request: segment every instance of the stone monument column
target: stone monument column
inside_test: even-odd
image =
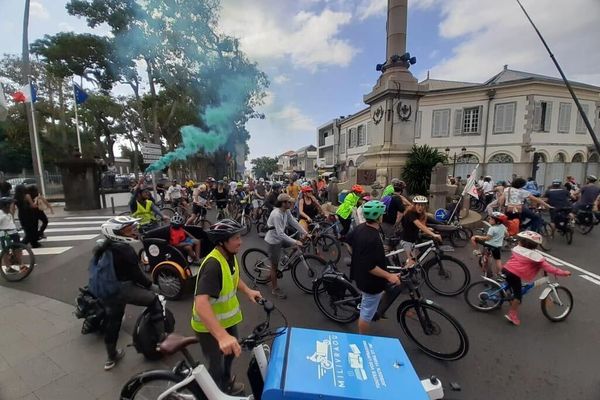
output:
[[[370,105],[371,120],[368,125],[368,133],[370,137],[371,145],[364,155],[365,161],[359,165],[357,179],[361,183],[367,184],[371,182],[361,182],[361,178],[376,176],[376,180],[383,185],[387,185],[392,178],[399,177],[411,148],[414,144],[415,126],[419,98],[424,94],[424,88],[419,85],[417,80],[409,70],[410,65],[416,62],[406,51],[407,15],[407,6],[408,0],[388,0],[386,62],[376,66],[382,73],[372,91],[364,96],[364,102]]]

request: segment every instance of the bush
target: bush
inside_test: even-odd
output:
[[[447,161],[447,156],[443,153],[427,145],[418,146],[414,144],[408,157],[406,165],[402,173],[402,178],[406,183],[408,193],[412,195],[423,195],[427,196],[431,180],[431,172],[433,167],[438,163],[443,163]]]

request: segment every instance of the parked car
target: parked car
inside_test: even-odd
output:
[[[12,179],[8,179],[5,181],[11,184],[11,188],[10,195],[14,196],[15,187],[21,184],[25,185],[36,184],[37,182],[35,178],[10,178]]]

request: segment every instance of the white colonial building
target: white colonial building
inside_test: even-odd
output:
[[[469,83],[428,79],[420,83],[423,91],[411,118],[415,118],[415,143],[419,145],[427,144],[448,154],[454,175],[464,177],[471,172],[476,164],[480,164],[479,175],[490,175],[496,180],[510,179],[515,174],[526,177],[533,175],[534,156],[538,162],[536,180],[544,186],[554,179],[562,179],[571,174],[580,182],[588,174],[599,174],[599,157],[592,144],[592,140],[563,81],[552,77],[511,70],[505,67],[501,72],[484,83]],[[369,128],[373,126],[371,111],[368,107],[353,115],[338,118],[318,128],[317,137],[317,163],[321,169],[337,172],[341,179],[353,178],[370,143]],[[596,132],[600,131],[600,87],[574,82],[570,82]]]

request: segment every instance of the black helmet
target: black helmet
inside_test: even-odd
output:
[[[14,201],[14,199],[10,197],[0,197],[0,208],[6,207],[7,205],[11,205]]]
[[[244,229],[241,224],[234,220],[230,219],[224,219],[219,221],[211,226],[206,233],[209,239],[215,244],[217,244],[226,241],[233,236],[243,231]]]
[[[282,185],[278,182],[276,182],[271,185],[271,188],[277,190],[277,189],[281,189]]]

